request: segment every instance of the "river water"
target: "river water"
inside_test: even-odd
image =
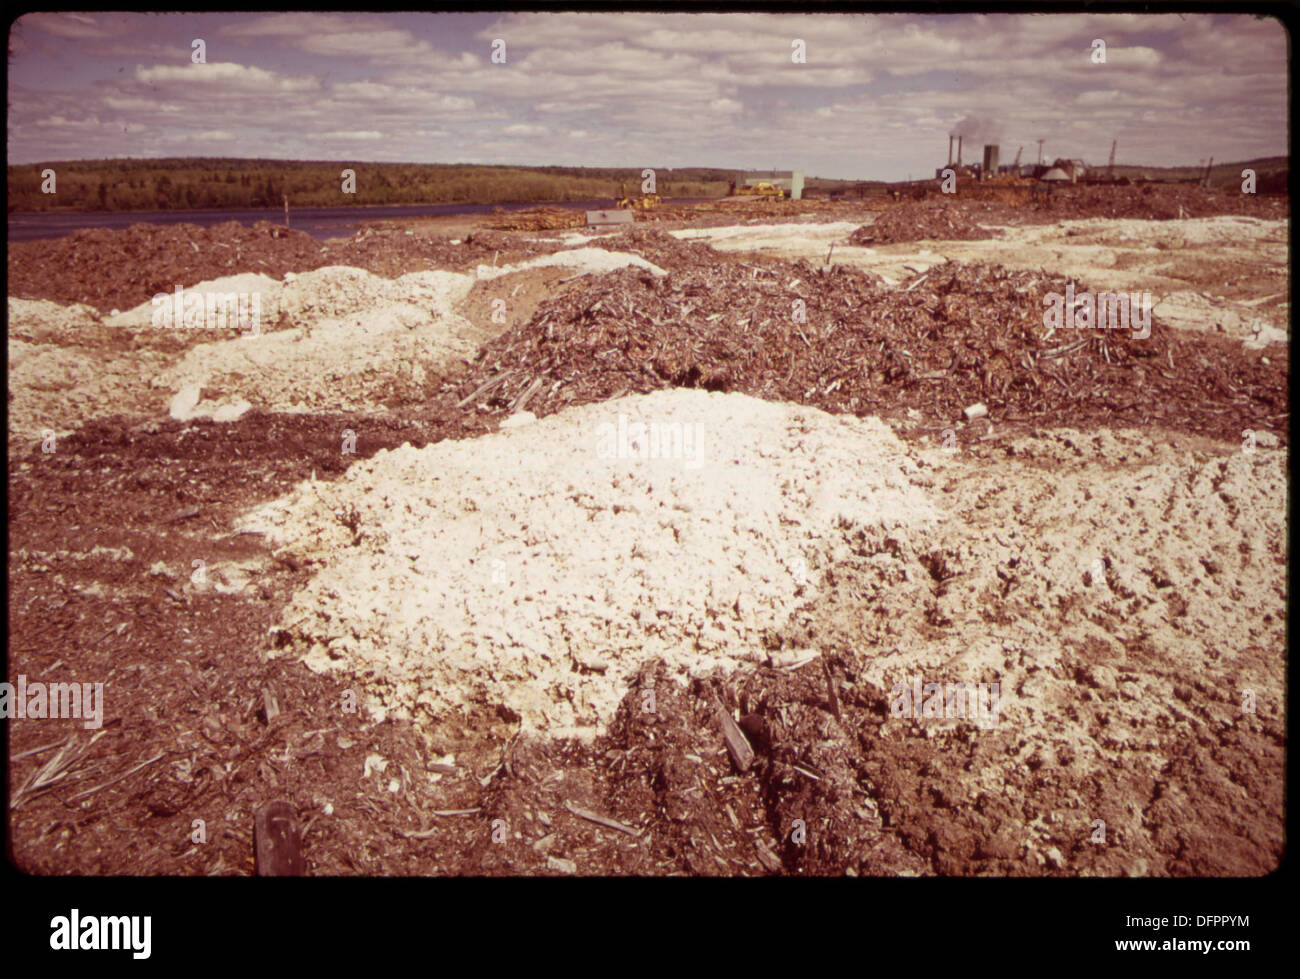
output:
[[[205,227],[233,220],[248,225],[260,220],[283,223],[283,208],[259,208],[113,212],[77,212],[9,213],[8,218],[9,242],[18,242],[57,238],[81,228],[124,229],[139,222],[165,224],[190,223]],[[293,229],[303,231],[317,239],[351,236],[360,222],[383,219],[487,213],[497,207],[513,210],[552,206],[589,210],[612,208],[612,199],[599,200],[540,203],[404,205],[290,209],[290,224]],[[674,199],[671,203],[689,203],[700,199]]]

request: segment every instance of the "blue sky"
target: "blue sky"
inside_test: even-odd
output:
[[[1281,155],[1287,151],[1287,37],[1278,21],[1228,15],[780,15],[627,13],[317,14],[27,14],[16,22],[9,37],[9,162],[116,157],[209,156],[378,161],[457,162],[644,167],[706,166],[795,169],[827,177],[893,179],[927,175],[946,161],[948,133],[959,127],[969,132],[964,159],[978,159],[978,144],[995,139],[1008,162],[1021,144],[1032,161],[1043,138],[1045,154],[1103,163],[1117,137],[1119,163],[1166,165]],[[195,38],[206,42],[206,65],[190,61]],[[1106,64],[1091,60],[1093,39],[1106,41]],[[490,60],[495,39],[505,41],[506,63]],[[791,61],[794,40],[805,42],[806,64]]]

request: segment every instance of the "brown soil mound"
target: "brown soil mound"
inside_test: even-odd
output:
[[[429,269],[469,271],[481,264],[506,264],[519,261],[552,250],[516,236],[488,231],[473,231],[456,245],[447,239],[431,238],[398,230],[384,231],[364,231],[351,239],[327,242],[327,249],[322,255],[329,263],[358,267],[379,275],[392,278],[414,271]]]
[[[458,392],[487,405],[546,414],[563,407],[671,386],[697,387],[810,404],[827,411],[896,418],[919,411],[923,427],[938,431],[958,421],[967,406],[983,401],[997,423],[1157,425],[1237,440],[1244,428],[1267,426],[1286,433],[1288,354],[1275,344],[1264,357],[1227,338],[1162,329],[1157,320],[1146,340],[1118,330],[1065,331],[1045,340],[1042,296],[1066,290],[1065,280],[997,267],[946,265],[933,270],[911,290],[889,290],[861,272],[842,266],[815,268],[803,262],[708,262],[691,247],[635,234],[632,240],[604,239],[602,245],[636,250],[672,272],[666,278],[631,269],[593,279],[586,287],[542,304],[531,320],[486,344]],[[792,317],[797,299],[804,303],[806,323]]]
[[[590,244],[612,251],[629,251],[639,254],[652,263],[666,270],[683,269],[706,269],[721,264],[729,264],[743,262],[742,256],[732,253],[717,251],[704,241],[681,240],[663,230],[653,227],[636,227],[611,235],[603,235]]]
[[[998,232],[976,225],[972,219],[969,205],[955,205],[942,202],[914,202],[908,201],[886,210],[871,224],[858,229],[851,235],[850,242],[855,245],[883,244],[924,240],[977,240],[995,237]]]
[[[1211,190],[1192,185],[1105,186],[1068,184],[1047,190],[1044,186],[1005,188],[977,186],[965,195],[960,192],[952,196],[932,194],[920,201],[908,201],[888,207],[873,223],[855,231],[850,240],[855,245],[877,245],[928,240],[974,240],[992,238],[999,232],[983,226],[1047,224],[1059,221],[1107,218],[1167,220],[1225,215],[1242,215],[1274,220],[1288,217],[1290,199],[1284,195],[1251,195]],[[1019,198],[1018,202],[982,199],[986,194],[1005,191]]]
[[[232,221],[206,228],[191,224],[159,225],[140,223],[121,231],[84,228],[60,239],[11,244],[8,257],[8,296],[88,304],[104,312],[131,309],[161,292],[243,272],[257,272],[281,279],[286,272],[303,272],[329,265],[348,265],[390,278],[427,269],[468,270],[478,265],[518,261],[546,251],[544,247],[507,235],[476,231],[459,244],[402,231],[364,231],[352,238],[319,242],[304,233],[262,221],[250,227]]]
[[[1259,195],[1208,189],[1193,185],[1148,185],[1128,187],[1114,187],[1090,185],[1067,185],[1053,189],[1042,215],[1043,221],[1102,217],[1153,220],[1165,220],[1234,214],[1270,219],[1286,218],[1289,212],[1289,198],[1285,195]]]
[[[293,232],[261,220],[250,227],[232,221],[206,228],[191,224],[159,225],[140,223],[121,231],[98,228],[78,230],[60,239],[10,244],[8,256],[8,295],[13,297],[84,303],[106,312],[112,309],[127,310],[149,300],[156,293],[250,270],[279,278],[287,271],[304,271],[329,263],[322,258],[321,245],[304,232]]]

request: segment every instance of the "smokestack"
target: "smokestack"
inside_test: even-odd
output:
[[[957,166],[959,169],[961,165],[962,143],[962,136],[958,134],[957,141]]]
[[[997,175],[999,163],[999,146],[992,144],[985,144],[983,154],[983,165],[982,174],[985,179]]]
[[[954,136],[950,133],[949,140],[949,144],[947,165],[950,167],[952,165],[953,155],[953,146]]]

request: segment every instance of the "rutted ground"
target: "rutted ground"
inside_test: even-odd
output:
[[[328,487],[307,486],[254,522],[298,561],[322,568],[285,611],[280,637],[317,669],[364,675],[374,709],[416,715],[431,726],[506,709],[525,732],[573,734],[595,724],[603,732],[640,662],[662,659],[670,679],[738,672],[744,663],[834,653],[858,683],[888,696],[896,683],[998,683],[1001,711],[990,727],[959,719],[885,720],[874,743],[849,752],[849,769],[875,762],[880,780],[868,798],[936,872],[1070,870],[1077,873],[1258,874],[1274,869],[1282,853],[1286,588],[1286,454],[1273,447],[1230,453],[1172,448],[1139,431],[1043,432],[971,461],[936,449],[917,457],[881,429],[729,395],[675,391],[567,411],[485,440],[378,456]],[[599,422],[615,427],[619,415],[707,432],[695,473],[675,459],[598,460]],[[918,736],[935,748],[927,782],[897,781]],[[920,811],[934,801],[954,819],[939,837]],[[1114,848],[1092,842],[1099,819]],[[1169,850],[1170,838],[1205,844]]]
[[[894,825],[907,826],[933,798],[954,811],[952,831],[916,843],[942,873],[983,857],[1007,872],[1033,872],[1034,867],[1105,874],[1261,874],[1276,868],[1283,852],[1283,787],[1285,782],[1284,657],[1287,610],[1287,457],[1276,448],[1233,452],[1151,432],[1054,430],[974,453],[929,452],[936,501],[950,518],[937,529],[859,535],[833,552],[836,583],[809,618],[809,630],[861,652],[862,678],[886,691],[916,675],[935,682],[1000,681],[1001,715],[992,731],[950,720],[926,734],[946,749],[931,761],[933,781],[882,802]],[[903,721],[881,729],[900,747],[916,733]],[[1104,820],[1107,846],[1092,842],[1097,820]]]

